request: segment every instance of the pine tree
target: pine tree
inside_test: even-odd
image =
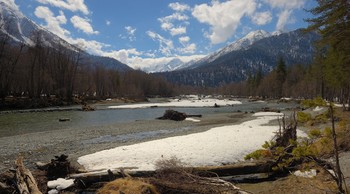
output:
[[[322,36],[318,43],[318,47],[320,50],[326,48],[327,52],[323,61],[324,75],[325,80],[329,87],[332,87],[338,90],[341,96],[339,96],[344,104],[347,100],[350,104],[350,0],[317,0],[318,6],[309,11],[316,17],[305,20],[310,23],[308,30],[311,31],[316,30]]]

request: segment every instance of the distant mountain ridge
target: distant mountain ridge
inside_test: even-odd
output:
[[[77,51],[80,49],[75,46],[70,44],[66,41],[49,31],[34,22],[28,18],[21,12],[12,8],[5,3],[0,1],[0,33],[6,34],[11,38],[11,42],[14,44],[22,43],[28,46],[33,46],[35,43],[34,39],[36,35],[40,35],[40,40],[45,46],[53,48],[63,47],[66,49],[73,51]],[[106,57],[94,56],[84,51],[83,50],[82,55],[84,62],[92,64],[100,64],[105,66],[109,68],[115,69],[121,71],[127,71],[133,69],[128,66],[118,61],[118,60]]]
[[[266,74],[272,70],[275,66],[279,57],[283,58],[287,66],[295,64],[309,64],[312,62],[314,50],[314,42],[319,39],[319,35],[313,32],[305,33],[300,29],[285,33],[276,33],[270,34],[263,31],[257,31],[250,33],[245,37],[230,45],[200,60],[193,65],[184,70],[162,73],[160,75],[164,76],[168,81],[179,84],[208,87],[214,87],[224,84],[246,80],[249,74],[254,74],[259,70]]]

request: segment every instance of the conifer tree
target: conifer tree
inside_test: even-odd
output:
[[[322,36],[318,44],[318,48],[321,49],[326,48],[327,52],[323,61],[324,71],[324,76],[326,83],[330,87],[336,88],[339,92],[341,96],[339,96],[343,103],[344,104],[347,100],[350,104],[350,0],[317,0],[318,6],[310,10],[309,10],[316,18],[306,19],[309,24],[308,30],[311,31],[315,30]]]

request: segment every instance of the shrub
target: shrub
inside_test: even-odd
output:
[[[258,149],[260,150],[257,150],[245,156],[244,159],[247,160],[253,159],[257,160],[259,159],[271,157],[272,155],[270,151],[271,150],[262,149]]]
[[[330,138],[332,137],[332,129],[330,127],[326,127],[324,130],[324,132],[323,132],[325,137]]]
[[[320,97],[317,97],[313,99],[308,99],[301,102],[302,105],[306,108],[310,108],[320,106],[327,106],[327,102]]]
[[[305,123],[309,121],[310,119],[311,121],[311,114],[303,112],[298,112],[297,114],[297,118],[298,122]]]
[[[322,136],[320,135],[322,135],[320,130],[318,129],[311,129],[308,134],[309,137],[312,138],[318,138]]]

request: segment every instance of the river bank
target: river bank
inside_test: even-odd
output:
[[[147,120],[114,124],[101,126],[95,126],[80,128],[55,130],[49,131],[29,133],[21,135],[9,136],[0,138],[1,145],[0,152],[0,172],[13,166],[13,162],[20,153],[25,157],[25,162],[28,167],[34,167],[34,163],[38,161],[50,161],[55,155],[66,154],[73,160],[81,156],[108,149],[120,146],[129,145],[142,142],[169,137],[201,132],[208,130],[214,127],[243,122],[250,119],[250,114],[240,113],[221,113],[217,114],[205,115],[201,118],[201,122],[184,121],[180,122],[173,121],[153,120]]]

